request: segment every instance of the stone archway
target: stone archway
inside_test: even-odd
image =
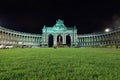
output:
[[[54,38],[52,34],[49,34],[48,37],[48,45],[49,47],[53,47],[54,43]]]
[[[70,47],[71,45],[71,37],[68,33],[68,35],[66,35],[66,45]]]
[[[62,36],[59,34],[57,37],[57,43],[58,45],[62,44],[63,40]]]

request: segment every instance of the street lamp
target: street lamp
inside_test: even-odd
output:
[[[105,32],[110,32],[110,30],[111,29],[107,28],[106,27]]]

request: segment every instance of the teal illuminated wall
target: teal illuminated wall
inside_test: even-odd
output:
[[[41,41],[43,41],[43,45],[48,45],[48,43],[49,37],[47,36],[52,35],[53,35],[54,38],[53,41],[54,39],[53,43],[54,41],[53,46],[57,46],[58,45],[57,40],[57,38],[60,34],[62,38],[62,43],[60,44],[66,44],[66,36],[69,35],[71,39],[71,45],[72,45],[76,44],[77,40],[77,30],[75,26],[71,28],[69,28],[64,25],[64,21],[63,21],[59,19],[55,22],[57,23],[52,27],[50,27],[44,26],[42,30],[43,34],[42,35],[43,40]]]

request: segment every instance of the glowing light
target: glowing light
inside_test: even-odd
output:
[[[110,32],[110,29],[108,28],[104,30],[106,31],[104,32]]]

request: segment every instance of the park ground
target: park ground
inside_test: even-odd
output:
[[[100,48],[55,48],[57,49],[51,48],[23,48],[25,49],[20,48],[16,48],[14,49],[0,49],[0,80],[120,80],[120,50],[116,49]]]

